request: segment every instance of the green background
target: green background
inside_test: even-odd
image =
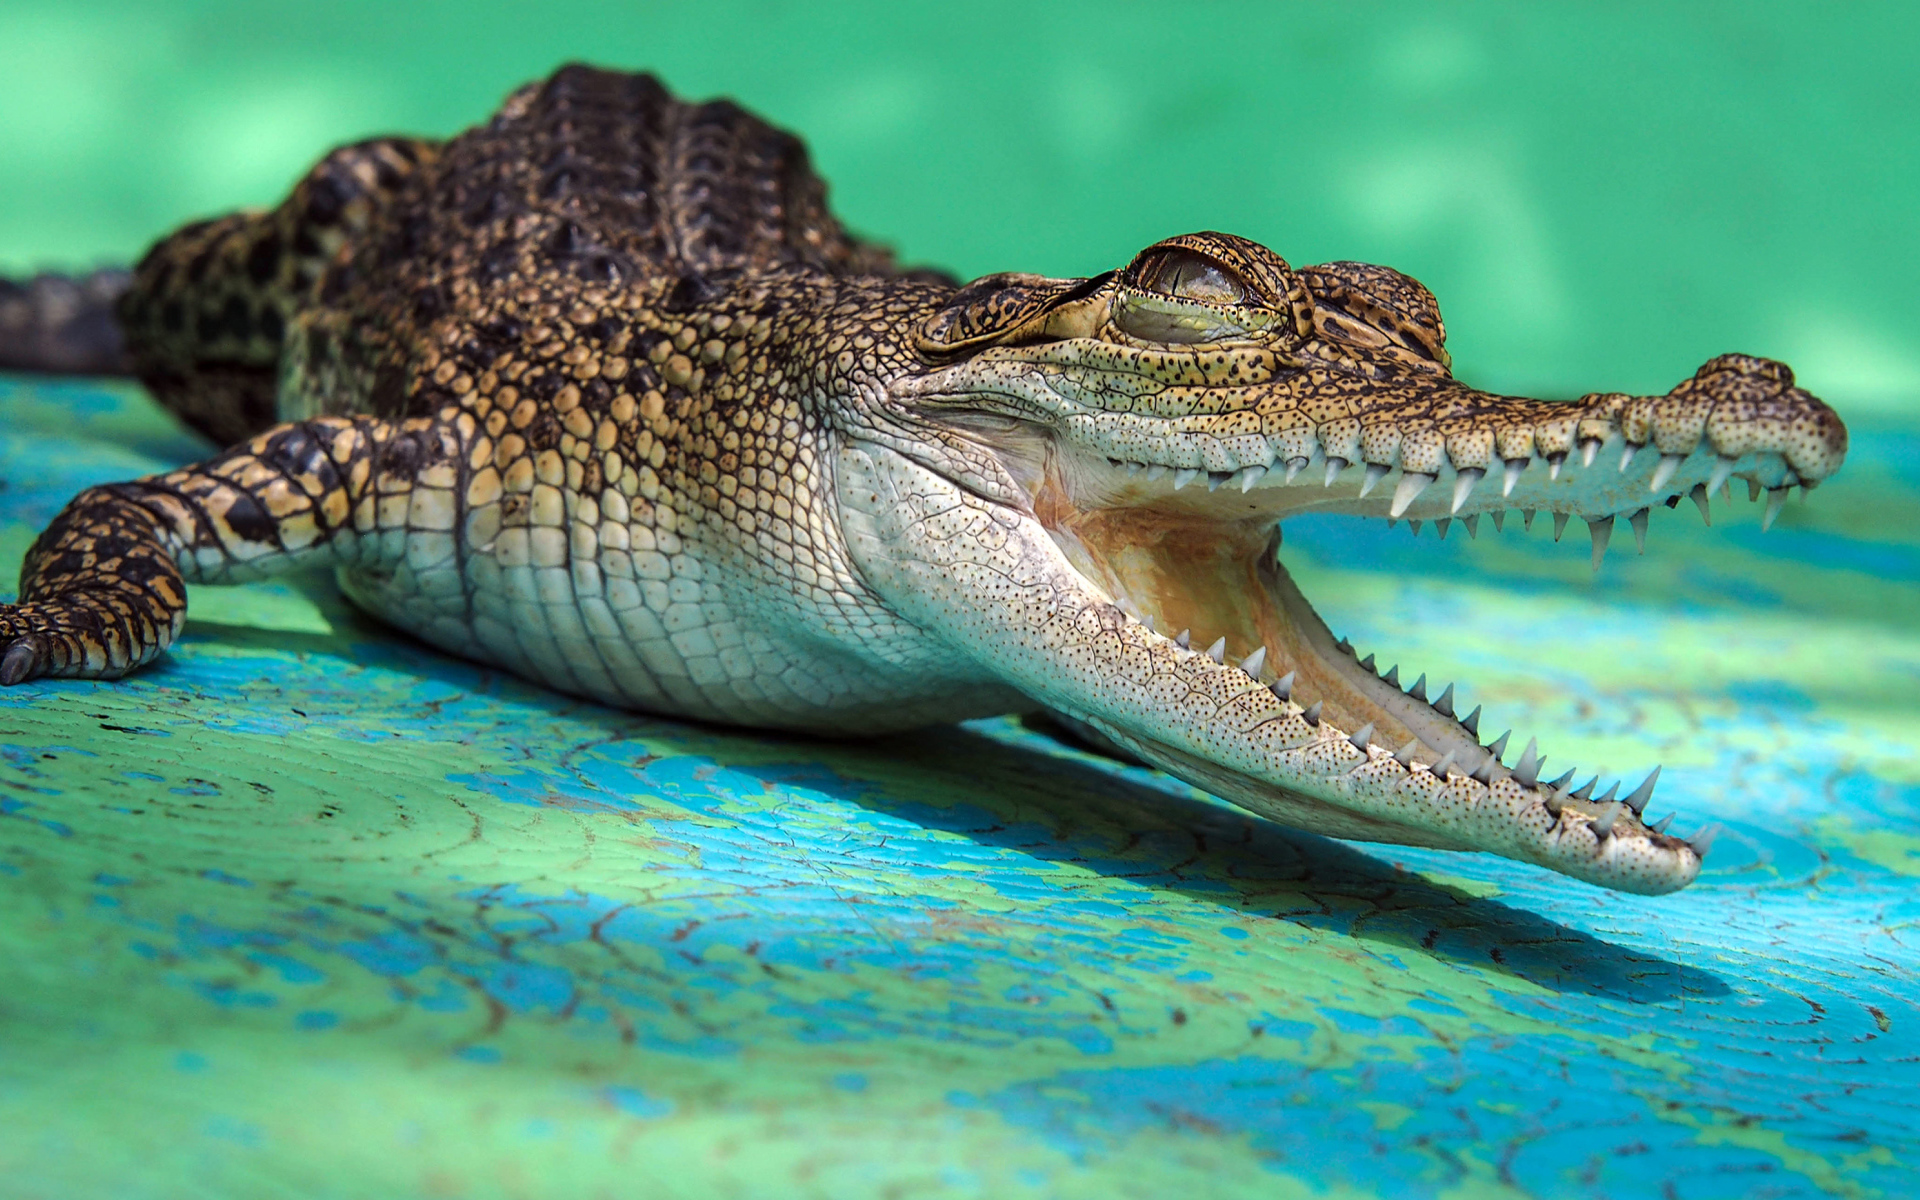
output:
[[[1562,394],[1592,389],[1664,390],[1713,353],[1734,349],[1788,360],[1815,390],[1860,411],[1912,407],[1920,390],[1920,220],[1920,11],[1905,3],[1307,4],[1241,3],[560,3],[47,3],[7,0],[0,8],[0,269],[124,260],[179,221],[241,204],[271,204],[324,146],[376,132],[450,133],[486,115],[506,90],[571,58],[656,70],[683,95],[730,95],[807,137],[843,218],[912,258],[969,274],[1005,269],[1091,274],[1166,234],[1216,227],[1265,241],[1295,262],[1356,258],[1398,266],[1440,295],[1462,375],[1490,386]]]
[[[1671,898],[1609,894],[1500,859],[1341,844],[1257,822],[1162,776],[1063,749],[1005,720],[846,745],[753,736],[600,709],[437,655],[353,613],[324,578],[194,590],[186,634],[161,662],[122,683],[42,682],[0,691],[0,1200],[305,1197],[1114,1197],[1899,1198],[1920,1191],[1920,429],[1917,36],[1895,5],[471,5],[0,4],[0,270],[122,261],[181,219],[274,198],[327,144],[383,131],[451,132],[567,57],[655,69],[685,95],[731,95],[806,136],[848,222],[953,271],[1094,272],[1166,233],[1216,226],[1264,240],[1296,262],[1361,257],[1407,269],[1441,296],[1463,378],[1547,395],[1666,387],[1721,350],[1782,356],[1854,429],[1847,466],[1763,537],[1747,503],[1656,514],[1644,557],[1618,539],[1602,573],[1541,527],[1438,540],[1355,520],[1289,521],[1288,564],[1340,635],[1445,680],[1566,765],[1631,777],[1665,764],[1652,815],[1727,826],[1699,882]],[[0,378],[0,579],[74,492],[206,454],[133,388]]]

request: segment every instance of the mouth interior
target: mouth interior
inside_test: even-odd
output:
[[[1411,753],[1429,765],[1452,753],[1463,771],[1473,769],[1486,754],[1475,736],[1477,713],[1468,726],[1432,706],[1434,700],[1451,710],[1451,693],[1429,696],[1423,678],[1377,675],[1371,657],[1360,658],[1335,638],[1279,560],[1280,528],[1273,520],[1204,520],[1191,513],[1145,507],[1100,509],[1049,522],[1049,528],[1082,575],[1113,596],[1122,609],[1168,638],[1187,633],[1193,650],[1205,650],[1223,638],[1222,658],[1232,665],[1256,657],[1250,674],[1271,684],[1293,675],[1287,693],[1305,708],[1318,704],[1320,718],[1347,732],[1373,726],[1372,742],[1397,749],[1415,743]]]

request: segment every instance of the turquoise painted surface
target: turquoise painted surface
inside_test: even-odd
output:
[[[1335,628],[1464,684],[1499,719],[1543,731],[1555,758],[1620,771],[1667,762],[1657,808],[1729,826],[1699,883],[1667,899],[1616,896],[1496,859],[1346,845],[1269,826],[1155,774],[1076,753],[1001,721],[853,745],[756,737],[608,711],[438,656],[362,620],[320,579],[195,593],[187,636],[159,666],[120,684],[41,683],[0,692],[0,1160],[10,1196],[1167,1196],[1903,1196],[1919,1184],[1920,954],[1920,712],[1920,546],[1811,524],[1912,503],[1913,436],[1867,433],[1845,473],[1761,539],[1750,509],[1705,532],[1690,515],[1657,522],[1647,558],[1617,557],[1594,584],[1582,549],[1523,534],[1376,546],[1362,522],[1297,523],[1287,553]],[[191,458],[201,450],[135,394],[0,381],[0,567],[79,486]]]

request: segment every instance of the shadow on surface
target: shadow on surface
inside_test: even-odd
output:
[[[1148,888],[1163,888],[1243,913],[1265,916],[1519,978],[1554,992],[1595,995],[1645,1003],[1728,995],[1729,986],[1710,972],[1609,943],[1511,905],[1465,893],[1386,863],[1340,842],[1287,828],[1188,792],[1183,786],[1134,768],[1123,771],[997,739],[969,729],[948,727],[856,745],[798,742],[813,763],[786,768],[746,763],[728,765],[771,783],[802,786],[1049,862],[1067,862]],[[944,777],[926,792],[950,797],[954,779],[965,779],[978,801],[942,807],[917,802],[900,787],[922,771]],[[889,776],[885,790],[857,777],[877,772]]]
[[[955,725],[873,740],[844,741],[755,733],[628,713],[571,698],[438,653],[348,609],[340,612],[333,636],[195,622],[196,634],[239,648],[310,654],[417,675],[463,692],[572,718],[603,732],[589,746],[655,738],[772,785],[803,787],[904,820],[1054,863],[1068,863],[1143,887],[1169,890],[1234,911],[1277,919],[1520,979],[1549,990],[1651,1003],[1730,994],[1719,976],[1639,950],[1620,947],[1522,909],[1435,882],[1342,842],[1287,828],[1195,793],[1165,776],[1064,749],[1054,740],[1007,725],[1004,736]]]

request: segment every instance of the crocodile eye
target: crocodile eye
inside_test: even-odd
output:
[[[1248,289],[1244,281],[1229,268],[1203,255],[1185,249],[1172,249],[1154,256],[1137,267],[1137,286],[1144,290],[1171,297],[1216,305],[1238,305],[1245,301]]]

